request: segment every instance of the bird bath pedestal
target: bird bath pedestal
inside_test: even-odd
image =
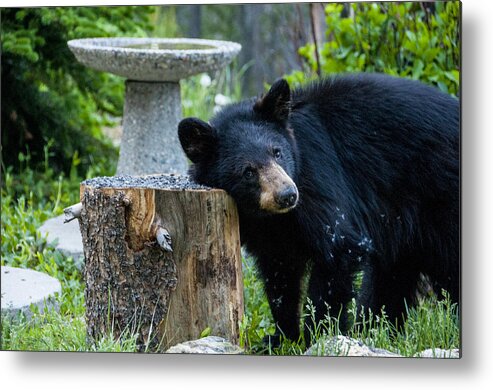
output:
[[[79,62],[93,69],[112,73],[126,78],[126,86],[123,123],[123,131],[117,175],[139,175],[161,173],[187,173],[187,161],[179,143],[177,135],[177,127],[181,117],[180,80],[198,73],[214,71],[222,68],[231,62],[241,49],[240,45],[232,42],[200,39],[128,38],[93,38],[68,41],[68,46]]]

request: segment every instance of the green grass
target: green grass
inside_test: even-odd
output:
[[[411,357],[417,353],[429,348],[436,348],[449,349],[460,348],[460,325],[457,305],[451,302],[448,294],[443,291],[442,297],[430,296],[420,299],[416,307],[408,308],[406,320],[398,330],[387,318],[384,310],[377,315],[371,313],[361,316],[359,322],[355,322],[347,334],[348,337],[361,340],[368,346],[385,349],[404,356]],[[297,343],[284,339],[278,348],[270,348],[262,344],[262,338],[267,334],[272,334],[275,330],[268,306],[255,270],[246,268],[245,287],[246,314],[240,328],[242,336],[241,345],[249,353],[276,355],[302,355],[308,347],[317,343],[323,346],[323,341],[340,335],[337,318],[326,317],[321,321],[315,322],[315,310],[308,298],[304,310],[302,325],[307,324],[310,329],[307,341],[302,334]],[[354,299],[349,309],[350,318],[358,318]],[[339,352],[343,355],[344,351],[329,351],[333,354]],[[255,297],[252,301],[248,302],[248,297]],[[320,351],[322,355],[324,351],[322,347]]]
[[[41,313],[33,306],[33,315],[28,318],[20,316],[13,321],[2,316],[2,329],[1,350],[56,351],[135,351],[135,335],[129,335],[119,338],[109,334],[94,345],[87,345],[86,340],[86,328],[84,318],[84,285],[81,272],[77,268],[72,257],[68,257],[59,252],[37,230],[45,220],[61,213],[64,207],[78,202],[79,183],[83,180],[72,172],[68,178],[63,175],[56,176],[48,165],[32,171],[27,164],[19,174],[13,174],[11,169],[3,169],[1,193],[2,221],[1,230],[2,238],[1,249],[2,255],[1,264],[14,267],[29,268],[45,273],[60,280],[63,292],[55,298],[60,311],[51,310]],[[29,156],[20,155],[20,159],[29,163]],[[102,174],[107,174],[100,166]]]
[[[417,306],[407,309],[407,319],[398,331],[386,316],[384,310],[378,315],[370,313],[365,316],[350,329],[348,336],[355,339],[361,340],[368,346],[385,349],[406,356],[413,356],[418,352],[431,348],[453,349],[460,347],[458,314],[456,304],[451,303],[449,295],[444,292],[442,299],[432,296],[420,300]],[[327,318],[316,326],[317,331],[312,335],[310,345],[321,339],[338,335],[336,320]],[[354,300],[349,311],[354,319],[356,314],[356,306]],[[311,313],[311,308],[307,304],[307,311]]]
[[[30,319],[20,318],[14,321],[2,317],[2,349],[7,350],[42,351],[80,351],[117,352],[136,352],[136,335],[125,334],[121,337],[116,337],[111,333],[101,339],[95,344],[88,344],[86,341],[86,328],[83,316],[71,316],[66,313],[62,314],[52,310],[45,313],[35,313]]]

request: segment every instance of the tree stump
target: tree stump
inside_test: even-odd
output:
[[[174,344],[199,338],[202,331],[209,327],[212,333],[237,343],[239,336],[239,323],[243,314],[243,293],[238,216],[235,202],[223,191],[191,183],[188,178],[170,175],[154,175],[138,177],[127,176],[105,177],[87,180],[80,185],[81,203],[80,222],[85,258],[84,268],[87,330],[90,343],[111,332],[117,337],[127,332],[138,332],[138,351],[161,351]]]

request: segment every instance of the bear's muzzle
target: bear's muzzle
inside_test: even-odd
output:
[[[272,161],[270,164],[264,167],[259,170],[259,182],[261,190],[260,201],[260,209],[273,213],[283,213],[287,212],[296,206],[299,196],[297,187],[291,178],[280,165]]]

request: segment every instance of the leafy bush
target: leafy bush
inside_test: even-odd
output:
[[[429,3],[419,2],[396,2],[339,4],[335,3],[327,5],[325,9],[327,26],[326,36],[327,40],[319,49],[319,63],[317,63],[314,43],[300,48],[299,52],[306,61],[308,75],[301,71],[293,72],[287,79],[295,84],[314,77],[320,65],[320,74],[348,72],[380,72],[419,80],[436,86],[443,91],[458,96],[459,88],[460,42],[459,38],[460,28],[459,23],[460,3],[455,1]]]
[[[94,160],[101,160],[110,165],[116,161],[117,151],[102,135],[101,127],[112,123],[111,116],[120,116],[123,104],[123,82],[121,78],[105,73],[93,71],[79,64],[67,47],[67,40],[78,38],[133,35],[144,36],[151,27],[149,20],[153,7],[47,7],[41,8],[5,8],[1,10],[1,32],[2,52],[1,87],[2,101],[1,114],[3,158],[4,165],[15,167],[16,172],[21,168],[18,159],[19,153],[30,154],[33,163],[43,162],[45,144],[53,140],[51,162],[57,170],[64,170],[67,174],[72,165],[73,156],[78,153],[79,163],[77,168],[82,177]]]

